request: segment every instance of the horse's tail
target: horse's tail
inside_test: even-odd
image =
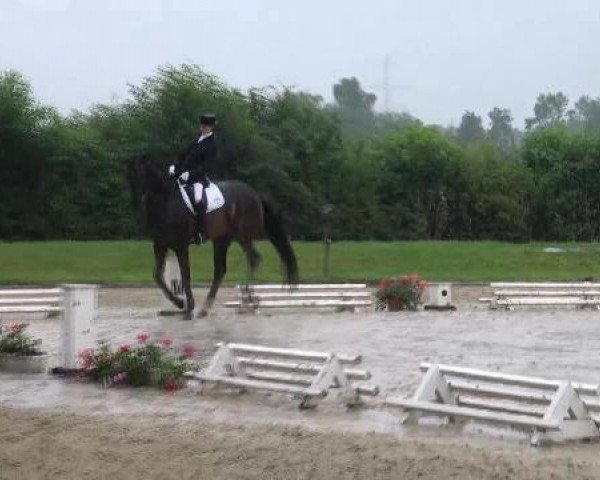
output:
[[[269,203],[262,199],[264,214],[264,221],[265,231],[269,239],[276,249],[280,256],[284,264],[286,273],[286,280],[289,285],[297,285],[299,281],[298,269],[296,257],[288,237],[282,226],[281,220],[277,217]]]

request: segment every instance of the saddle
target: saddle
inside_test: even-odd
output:
[[[225,206],[225,200],[222,193],[216,184],[209,182],[208,187],[204,188],[201,183],[195,183],[191,185],[185,185],[179,184],[180,191],[185,204],[192,213],[197,214],[198,212],[196,208],[194,208],[196,205],[205,207],[206,214]]]

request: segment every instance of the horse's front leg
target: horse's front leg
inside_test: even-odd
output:
[[[198,313],[199,318],[207,315],[209,310],[211,309],[218,290],[226,273],[226,266],[227,252],[231,242],[229,238],[225,237],[213,240],[213,255],[214,265],[213,278],[211,286],[202,308]]]
[[[185,293],[187,306],[185,317],[187,319],[191,319],[195,304],[191,287],[191,282],[189,258],[189,253],[187,245],[176,252],[178,260],[182,283],[182,287]]]
[[[182,299],[176,296],[166,284],[164,280],[164,271],[167,252],[167,248],[160,245],[155,242],[154,245],[154,254],[155,258],[154,277],[155,281],[166,297],[176,306],[180,309],[183,309],[185,305]]]

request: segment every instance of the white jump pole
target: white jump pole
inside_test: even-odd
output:
[[[78,354],[81,349],[95,346],[92,331],[95,320],[95,315],[97,303],[97,291],[98,287],[96,285],[74,284],[65,284],[60,286],[63,290],[63,318],[61,324],[61,350],[60,354],[61,366],[70,369],[78,368]]]

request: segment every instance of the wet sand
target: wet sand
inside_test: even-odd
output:
[[[533,449],[527,445],[525,436],[506,429],[483,430],[477,426],[458,431],[445,427],[404,428],[398,422],[398,412],[379,405],[386,396],[411,396],[420,380],[419,362],[429,361],[554,378],[600,383],[600,351],[600,312],[592,310],[556,309],[492,312],[475,300],[487,294],[485,287],[453,287],[454,312],[347,313],[309,312],[262,313],[258,315],[240,315],[219,306],[208,318],[185,322],[176,317],[159,317],[156,313],[163,301],[156,289],[101,289],[96,337],[117,343],[134,341],[135,334],[143,328],[156,338],[171,336],[176,342],[196,345],[205,364],[219,341],[231,341],[363,355],[363,367],[370,370],[382,393],[363,408],[350,410],[326,399],[315,411],[298,411],[296,402],[284,395],[258,393],[234,394],[215,391],[200,395],[191,389],[170,395],[148,389],[115,388],[103,390],[97,386],[71,383],[44,375],[23,376],[0,374],[0,478],[227,478],[568,478],[598,478],[600,444],[592,443]],[[59,319],[35,319],[30,321],[30,332],[43,338],[46,348],[55,355],[58,349]],[[222,303],[232,292],[225,292],[218,299]],[[204,292],[196,291],[198,301]]]

